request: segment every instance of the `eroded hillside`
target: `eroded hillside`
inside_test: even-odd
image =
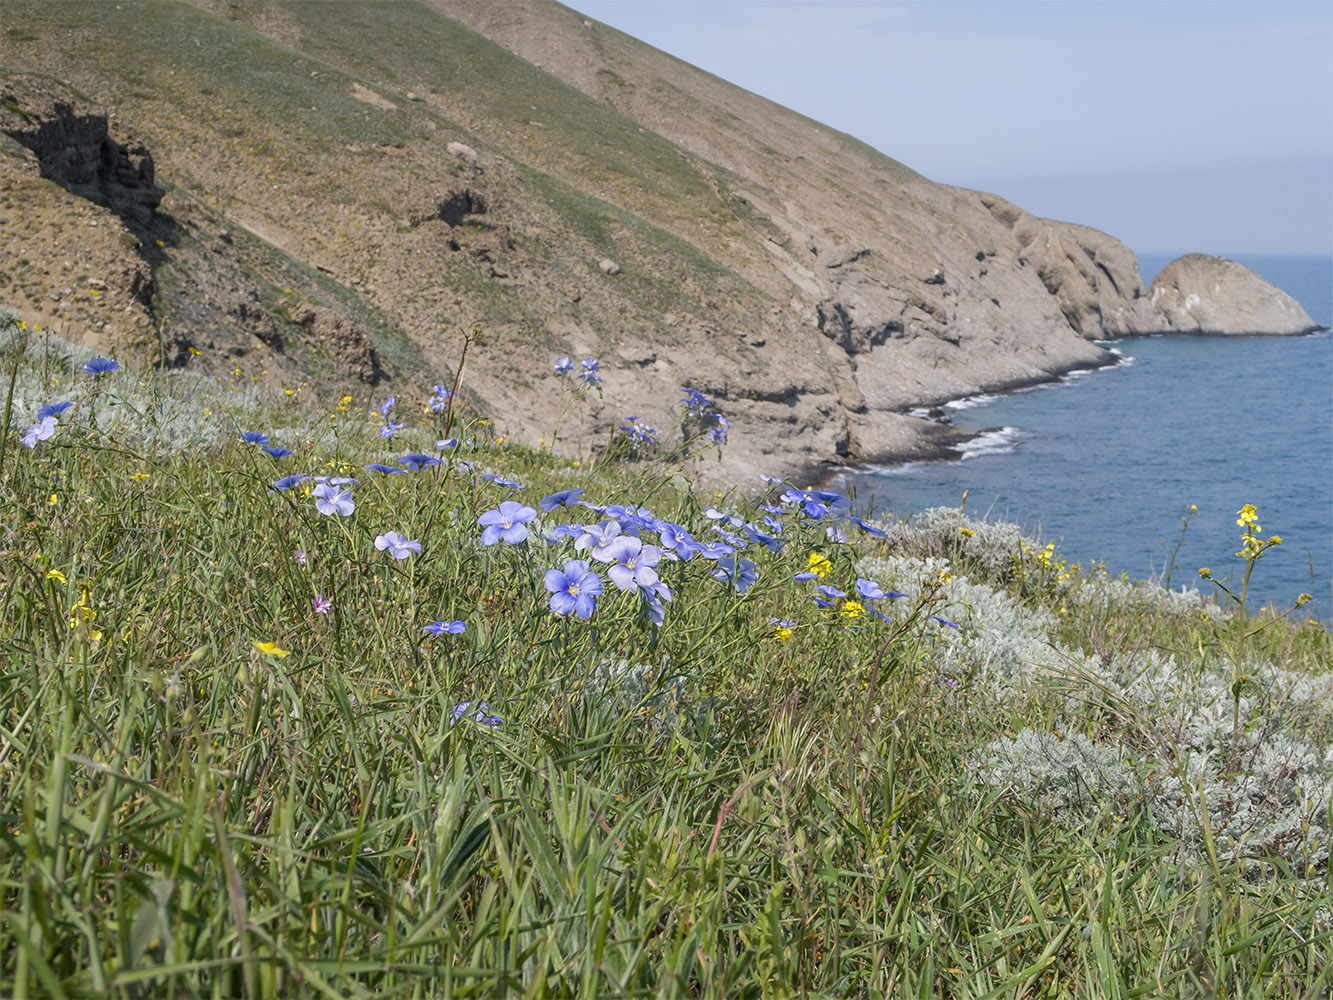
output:
[[[734,425],[725,471],[780,470],[931,447],[931,427],[904,415],[908,407],[1105,362],[1089,338],[1141,329],[1144,307],[1135,258],[1114,239],[1083,227],[1035,219],[999,198],[937,185],[867,146],[719,80],[555,3],[182,3],[51,4],[4,1],[0,122],[1,299],[66,335],[239,377],[357,387],[362,395],[429,385],[456,364],[463,328],[486,331],[466,378],[477,402],[509,433],[536,440],[551,429],[562,404],[551,362],[558,354],[602,357],[607,386],[582,423],[563,432],[597,442],[628,413],[665,428],[679,419],[682,384],[713,395]],[[155,207],[53,174],[37,139],[91,129],[82,156],[126,158],[107,170],[161,199]]]

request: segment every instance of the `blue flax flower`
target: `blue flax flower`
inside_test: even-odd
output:
[[[856,589],[857,593],[862,600],[871,601],[883,598],[887,596],[885,592],[881,589],[877,582],[864,578],[858,578],[856,582]]]
[[[665,618],[665,606],[663,602],[671,602],[673,598],[670,589],[660,580],[650,586],[641,588],[639,592],[644,603],[644,613],[651,623],[656,626],[661,626]]]
[[[517,490],[525,490],[526,487],[517,482],[492,473],[485,473],[479,477],[500,486]]]
[[[423,631],[433,635],[456,634],[460,634],[464,632],[466,628],[466,623],[460,620],[450,621],[439,620],[433,621],[423,627]]]
[[[546,589],[552,594],[549,605],[553,612],[560,615],[574,613],[585,620],[590,618],[595,608],[596,599],[603,591],[602,579],[590,569],[590,564],[584,560],[567,560],[562,570],[552,569],[545,574],[544,583]]]
[[[748,559],[728,556],[717,560],[716,567],[711,574],[714,578],[724,582],[731,582],[738,593],[744,594],[757,580],[758,576],[755,563]]]
[[[99,377],[119,370],[120,366],[118,362],[112,359],[101,357],[96,357],[83,364],[82,369],[85,373],[91,374]]]
[[[379,463],[370,463],[363,467],[367,470],[377,472],[387,475],[400,474],[407,474],[406,470]]]
[[[573,363],[569,357],[560,357],[554,363],[554,369],[558,375],[563,376],[571,372],[573,367]]]
[[[575,551],[590,550],[588,554],[598,561],[605,562],[613,561],[615,557],[612,548],[623,534],[620,523],[616,521],[607,521],[598,525],[585,527],[584,532],[575,542]]]
[[[21,439],[21,443],[28,448],[35,448],[38,442],[49,440],[55,432],[58,422],[56,416],[46,416],[29,427]]]
[[[447,408],[451,393],[447,387],[438,384],[433,387],[433,395],[429,403],[429,409],[433,412],[444,412]]]
[[[349,516],[355,511],[355,503],[350,492],[328,483],[320,483],[315,487],[313,494],[317,511],[326,516]]]
[[[655,567],[661,562],[662,552],[657,546],[645,545],[638,537],[620,536],[608,549],[615,556],[608,568],[608,576],[621,591],[633,591],[640,588],[650,588],[659,582]]]
[[[595,387],[602,383],[602,379],[599,373],[600,369],[600,365],[598,360],[593,358],[586,358],[581,363],[582,370],[579,377],[588,388]]]
[[[687,413],[698,416],[712,407],[712,401],[698,390],[686,388],[683,390]]]
[[[961,630],[959,625],[938,615],[931,615],[930,619],[935,621],[943,625],[957,630]]]
[[[294,474],[280,479],[274,483],[273,489],[277,490],[286,491],[310,477],[305,474]]]
[[[441,464],[441,460],[433,456],[420,453],[411,453],[398,458],[399,464],[413,471],[419,471],[428,466],[437,465]]]
[[[40,407],[37,414],[37,418],[39,421],[49,417],[57,417],[72,406],[72,402],[66,401],[62,402],[45,404]]]
[[[242,431],[242,437],[245,443],[262,447],[266,447],[270,444],[270,440],[264,433],[256,431]]]
[[[577,503],[584,493],[583,489],[577,488],[557,492],[542,498],[539,502],[539,509],[544,512],[550,512],[561,506],[571,508]]]
[[[387,551],[389,555],[398,560],[406,559],[413,552],[420,554],[424,549],[419,541],[407,539],[402,533],[391,531],[381,535],[377,536],[374,543],[376,550]]]
[[[863,532],[876,537],[884,538],[888,538],[887,533],[881,529],[856,516],[849,516],[848,520]]]
[[[492,727],[497,727],[503,723],[503,718],[491,714],[488,705],[484,702],[477,703],[474,709],[472,702],[463,702],[451,709],[450,720],[451,726],[470,716],[477,724]]]
[[[276,460],[292,455],[295,452],[278,446],[266,446],[261,449]]]
[[[528,536],[527,522],[533,521],[536,517],[536,510],[512,500],[506,500],[500,504],[498,509],[485,512],[478,519],[477,523],[484,528],[482,539],[484,545],[491,546],[501,539],[508,544],[517,544],[523,542]]]

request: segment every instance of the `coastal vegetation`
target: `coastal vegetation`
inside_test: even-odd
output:
[[[19,996],[581,996],[1319,997],[1333,982],[1329,841],[1333,831],[1333,656],[1326,627],[1301,617],[1300,594],[1276,610],[1069,565],[1051,543],[955,509],[876,519],[820,484],[759,480],[727,493],[702,489],[679,474],[683,457],[721,454],[736,432],[706,393],[683,391],[671,427],[627,414],[595,447],[548,434],[536,448],[506,440],[463,399],[468,369],[428,393],[321,397],[310,388],[122,364],[5,318],[0,382],[0,994]],[[590,359],[551,358],[569,425],[615,375]],[[1239,496],[1237,575],[1214,565],[1207,576],[1249,580],[1274,538]]]

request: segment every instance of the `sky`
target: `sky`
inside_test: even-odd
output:
[[[1333,254],[1333,3],[1166,0],[1046,0],[1039,2],[948,0],[564,0],[580,11],[755,93],[851,134],[936,181],[996,192],[1036,215],[1086,224],[1110,233],[1139,253]]]

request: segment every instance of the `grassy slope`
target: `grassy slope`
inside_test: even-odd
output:
[[[482,443],[447,467],[389,478],[360,468],[430,444],[445,428],[412,398],[398,404],[409,426],[388,443],[358,414],[319,411],[303,401],[129,370],[95,384],[75,368],[84,353],[30,339],[26,356],[2,355],[4,378],[16,373],[13,424],[21,432],[41,401],[74,400],[52,439],[29,451],[6,437],[0,491],[8,537],[0,574],[0,910],[0,992],[18,995],[587,995],[1316,996],[1329,987],[1328,860],[1305,841],[1266,854],[1220,838],[1226,816],[1167,802],[1153,787],[1180,767],[1152,718],[1111,686],[1109,663],[1139,649],[1172,653],[1185,676],[1210,677],[1219,656],[1317,683],[1328,679],[1329,637],[1321,628],[1222,618],[1143,590],[1103,605],[1083,600],[1066,567],[1012,536],[1000,546],[982,525],[946,518],[941,530],[829,545],[822,527],[786,508],[782,552],[751,546],[760,580],[743,595],[712,577],[703,558],[660,566],[675,595],[660,630],[644,623],[638,598],[607,587],[590,622],[551,614],[542,575],[571,556],[569,542],[483,547],[476,517],[514,494],[476,476],[488,468],[524,482],[523,501],[577,485],[593,503],[643,504],[709,538],[707,504],[761,516],[730,497],[696,496],[659,463],[609,462],[593,469],[546,452]],[[1006,738],[1036,727],[1070,748],[1086,737],[1121,749],[1145,783],[1098,796],[1071,767],[1034,792],[1017,776],[990,784],[978,762]],[[826,581],[847,589],[867,570],[910,596],[881,602],[889,619],[816,608],[794,576],[816,551],[830,557]],[[1327,709],[1255,692],[1244,720],[1270,747],[1289,737],[1328,751]],[[352,517],[320,517],[303,491],[273,492],[273,479],[296,470],[358,476]],[[997,674],[994,643],[1010,632],[1033,636],[1020,669]],[[1272,776],[1250,758],[1214,761],[1236,790]],[[422,541],[424,552],[398,562],[373,545],[389,529]],[[262,429],[296,454],[277,461],[239,441],[239,430]],[[483,700],[504,724],[450,723],[456,704]],[[465,620],[463,635],[425,635],[429,620]],[[1036,666],[1086,655],[1082,672],[1045,673]],[[1327,799],[1305,816],[1312,829],[1333,829]],[[558,508],[543,526],[595,515]],[[795,622],[789,639],[774,634],[770,616]],[[959,634],[927,617],[936,612],[963,623]],[[316,594],[333,600],[327,617],[311,609]],[[462,429],[484,443],[484,423]]]

